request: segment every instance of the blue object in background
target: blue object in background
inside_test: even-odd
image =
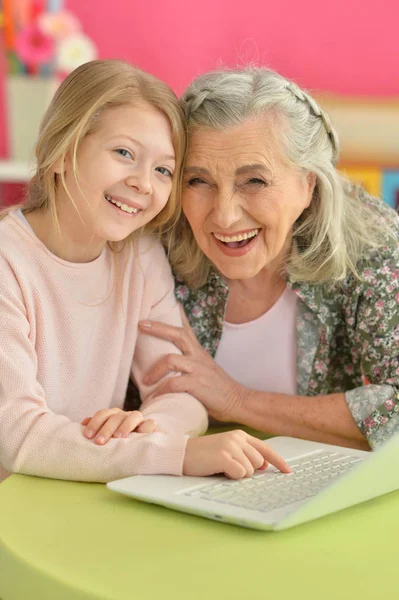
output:
[[[60,12],[63,8],[64,1],[62,0],[48,0],[47,9],[48,12]]]
[[[382,197],[385,202],[389,205],[395,209],[399,209],[399,170],[398,169],[394,170],[383,170],[382,193]]]

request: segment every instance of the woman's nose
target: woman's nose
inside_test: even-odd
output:
[[[212,217],[215,224],[223,230],[227,230],[232,227],[235,223],[239,221],[242,215],[242,210],[239,203],[234,193],[225,195],[215,198]]]
[[[126,185],[130,187],[135,189],[137,193],[147,195],[152,193],[152,186],[150,173],[143,169],[141,170],[129,175],[125,181]]]

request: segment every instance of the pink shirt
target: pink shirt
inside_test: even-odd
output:
[[[54,256],[14,212],[0,222],[0,481],[8,471],[53,478],[103,482],[136,474],[181,474],[187,436],[200,434],[207,428],[207,415],[204,406],[188,394],[172,394],[151,398],[152,389],[142,383],[143,375],[164,353],[179,353],[173,344],[138,333],[138,320],[149,318],[180,326],[181,322],[174,295],[171,271],[161,245],[153,238],[144,238],[115,256],[107,246],[97,259],[89,263],[71,263]],[[103,447],[83,437],[80,421],[101,409],[122,406],[130,372],[138,385],[143,402],[142,412],[157,421],[158,431],[152,434],[132,434],[126,439],[112,439]],[[124,269],[124,277],[114,278],[115,268]]]
[[[296,347],[296,311],[297,295],[287,287],[284,292],[272,308],[259,318],[243,324],[224,323],[222,337],[216,353],[215,361],[238,382],[251,389],[268,392],[291,394],[297,394]]]

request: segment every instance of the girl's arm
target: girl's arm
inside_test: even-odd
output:
[[[26,313],[23,295],[12,271],[5,265],[1,270],[0,293],[0,463],[10,472],[62,479],[103,482],[136,474],[153,474],[157,473],[181,475],[188,433],[196,433],[205,429],[207,421],[205,408],[193,398],[189,409],[190,397],[184,394],[178,395],[172,394],[160,400],[145,402],[145,413],[154,416],[160,430],[152,434],[132,434],[126,439],[112,439],[104,446],[99,446],[84,437],[82,425],[50,410],[46,402],[44,390],[37,380],[38,367],[36,349],[29,338],[30,326]]]

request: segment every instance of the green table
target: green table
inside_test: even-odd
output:
[[[75,483],[14,475],[0,485],[0,599],[5,600],[79,600],[83,599],[132,600],[250,600],[255,599],[286,600],[358,600],[397,599],[399,594],[396,576],[399,529],[399,491],[327,517],[280,533],[264,533],[215,522],[138,502],[111,492],[104,485]]]

